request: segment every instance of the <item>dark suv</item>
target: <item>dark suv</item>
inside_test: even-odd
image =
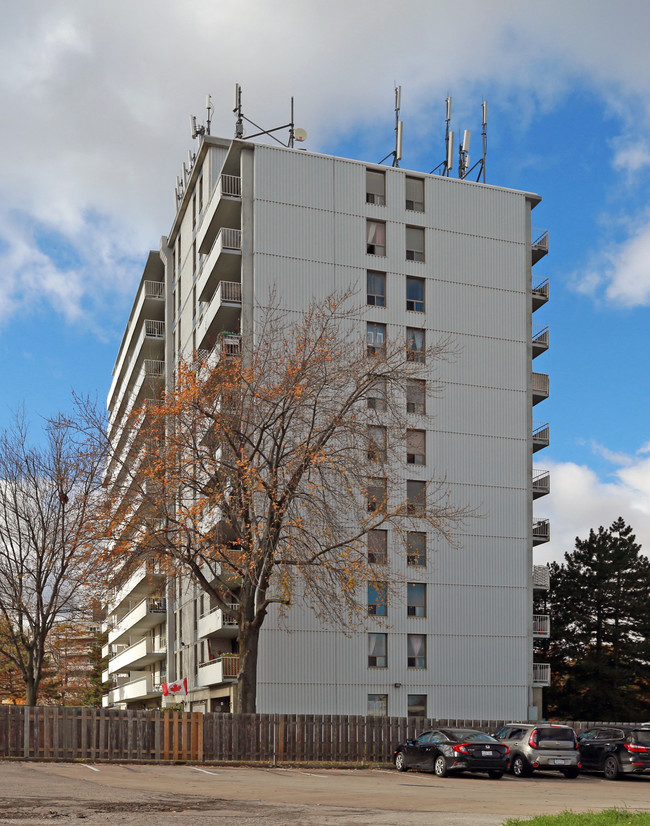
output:
[[[650,726],[600,726],[584,731],[578,741],[583,770],[603,772],[606,779],[615,780],[623,774],[643,772],[650,769]]]

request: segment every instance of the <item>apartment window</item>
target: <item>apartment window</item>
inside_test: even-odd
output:
[[[407,634],[407,667],[412,668],[426,668],[426,636],[423,634]]]
[[[406,437],[407,464],[425,465],[426,461],[426,432],[423,430],[407,430]]]
[[[375,716],[388,717],[388,694],[368,694],[367,701],[367,716]]]
[[[406,385],[406,403],[407,413],[420,414],[422,415],[426,413],[426,385],[425,380],[409,379]]]
[[[197,262],[196,249],[196,241],[194,241],[192,247],[192,268],[193,276],[195,279],[196,275],[197,268],[196,266]]]
[[[369,481],[367,491],[368,511],[372,513],[385,511],[387,496],[387,483],[386,479],[378,478],[374,478]]]
[[[368,583],[368,587],[367,606],[369,615],[382,616],[387,616],[387,583],[383,582],[377,582],[375,583]]]
[[[368,667],[387,668],[387,633],[370,633],[368,636]]]
[[[368,408],[377,411],[385,411],[387,406],[386,395],[386,385],[385,381],[380,381],[372,385],[368,390],[366,399]]]
[[[197,213],[196,208],[196,195],[195,193],[192,199],[192,225],[194,229],[196,225],[196,217]]]
[[[423,329],[407,327],[406,332],[407,360],[420,363],[425,363],[425,332]]]
[[[424,247],[424,229],[420,227],[412,227],[406,226],[406,260],[422,262],[425,260]]]
[[[426,566],[426,532],[407,531],[406,542],[407,564],[411,566]]]
[[[201,174],[198,182],[199,204],[199,216],[202,212],[203,208],[203,179]]]
[[[386,256],[386,226],[384,222],[372,221],[368,220],[366,233],[367,249],[367,253],[373,255],[382,256]]]
[[[408,698],[407,717],[427,717],[427,696],[419,694],[409,694]]]
[[[367,272],[367,305],[386,306],[386,273],[369,270]]]
[[[368,442],[367,455],[369,460],[376,461],[385,462],[387,457],[386,440],[386,428],[383,426],[369,426],[367,429],[367,438]]]
[[[420,212],[424,212],[424,181],[423,179],[406,176],[406,210]]]
[[[386,202],[385,195],[385,173],[383,172],[367,169],[366,172],[366,202],[372,204],[384,206]]]
[[[367,334],[367,350],[368,354],[373,355],[377,354],[381,355],[385,353],[386,335],[386,325],[382,323],[366,322]]]
[[[424,312],[425,283],[424,279],[412,277],[406,277],[406,309],[410,311],[420,312]]]
[[[426,583],[407,583],[407,616],[412,617],[426,617]]]
[[[416,516],[424,516],[426,512],[426,482],[417,480],[407,480],[407,513]]]
[[[368,550],[368,562],[371,564],[379,564],[383,565],[387,564],[387,530],[370,530],[367,536]]]

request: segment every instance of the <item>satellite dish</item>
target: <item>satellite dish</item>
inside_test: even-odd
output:
[[[306,130],[301,128],[296,128],[294,131],[294,137],[296,141],[301,142],[305,141],[307,139],[308,135]]]

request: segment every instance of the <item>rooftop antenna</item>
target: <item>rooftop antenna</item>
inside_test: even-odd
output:
[[[459,179],[463,179],[468,175],[470,158],[469,152],[471,133],[469,130],[464,130],[463,139],[459,147],[459,160],[458,173]]]
[[[449,178],[453,165],[454,132],[450,131],[450,127],[452,104],[452,97],[448,96],[445,100],[446,112],[445,121],[446,125],[445,132],[445,159],[436,167],[432,170],[431,174],[435,174],[440,170],[440,174]]]
[[[379,163],[384,163],[389,157],[393,157],[392,167],[399,167],[399,162],[402,157],[403,133],[403,123],[399,118],[401,103],[401,86],[396,84],[395,89],[395,149],[383,158]]]
[[[294,100],[292,96],[291,101],[290,122],[271,129],[265,129],[244,115],[242,109],[242,90],[240,84],[235,83],[235,106],[233,111],[236,115],[235,136],[236,139],[247,140],[263,135],[267,135],[283,146],[294,147],[294,141],[302,142],[307,139],[307,134],[306,130],[300,128],[296,129],[294,121]],[[272,133],[289,128],[289,138],[286,145]],[[244,135],[244,121],[250,124],[260,131],[250,135]]]
[[[196,116],[190,114],[190,120],[191,134],[193,139],[206,135],[210,135],[210,131],[212,116],[214,109],[211,102],[211,97],[208,93],[206,96],[206,111],[207,109],[206,125],[197,124]]]
[[[478,172],[476,180],[478,183],[481,179],[484,184],[486,181],[486,170],[487,138],[487,101],[482,101],[482,157],[476,164],[465,172],[466,173],[460,177],[467,177],[472,171],[478,167]],[[467,155],[467,164],[469,164],[469,155]]]

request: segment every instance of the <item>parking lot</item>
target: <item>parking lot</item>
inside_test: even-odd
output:
[[[559,812],[565,809],[583,810],[625,807],[634,810],[650,810],[650,774],[611,783],[596,775],[583,775],[572,781],[551,773],[521,780],[508,775],[496,782],[478,774],[440,779],[430,774],[382,769],[259,768],[211,766],[2,762],[0,766],[0,824],[34,825],[83,818],[86,824],[142,824],[150,822],[162,826],[226,823],[247,824],[305,824],[312,826],[359,824],[426,824],[460,826],[478,823],[497,826],[509,817]]]

